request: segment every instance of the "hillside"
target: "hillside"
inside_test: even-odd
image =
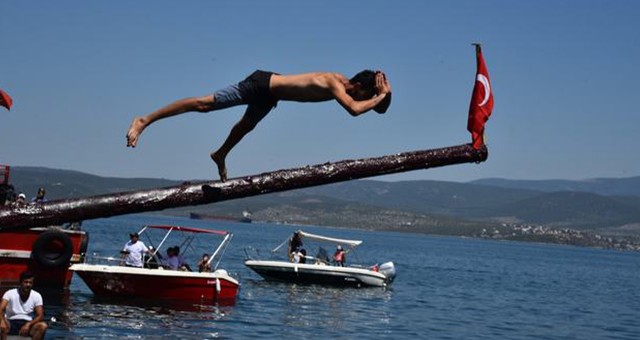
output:
[[[561,184],[556,181],[523,181],[527,188],[514,188],[517,181],[506,181],[493,179],[463,183],[432,181],[414,181],[386,182],[371,180],[361,180],[234,200],[208,205],[165,210],[159,213],[187,216],[191,211],[205,213],[239,216],[243,209],[252,210],[255,219],[285,223],[343,226],[436,233],[471,234],[486,228],[501,228],[502,223],[531,224],[582,230],[597,229],[602,233],[610,230],[622,233],[639,234],[638,228],[628,227],[640,224],[640,195],[624,195],[606,196],[598,193],[609,180],[603,179],[597,180],[598,185],[581,187],[595,192],[565,191],[546,191]],[[15,187],[32,197],[41,185],[47,189],[47,199],[61,199],[176,185],[182,182],[163,179],[141,178],[113,178],[97,176],[74,171],[31,167],[13,167],[11,180]],[[634,192],[633,188],[638,177],[627,179],[610,179],[619,186],[626,182],[627,192]],[[571,185],[572,181],[562,181],[564,187],[578,188],[582,182]],[[499,186],[488,185],[487,182],[498,182]]]
[[[616,198],[608,197],[590,193],[568,191],[547,193],[524,199],[493,209],[486,214],[490,216],[511,216],[522,222],[565,228],[586,229],[603,228],[622,225],[636,221],[640,221],[640,211],[634,206],[633,201],[622,201]]]
[[[162,179],[140,178],[119,178],[103,177],[70,170],[66,170],[52,169],[40,167],[11,167],[11,182],[17,190],[24,192],[29,199],[35,195],[39,187],[45,187],[48,199],[62,199],[89,196],[110,193],[176,185],[181,182]]]
[[[594,193],[607,196],[636,196],[640,197],[640,176],[625,178],[600,178],[584,180],[512,180],[496,178],[482,179],[470,182],[470,183],[495,187],[530,190],[549,192],[570,191]]]

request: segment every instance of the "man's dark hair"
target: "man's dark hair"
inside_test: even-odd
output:
[[[360,83],[362,89],[370,93],[370,97],[372,97],[376,94],[375,91],[375,86],[376,72],[369,70],[363,70],[350,79],[349,81],[351,84]]]
[[[32,272],[27,270],[28,271],[23,271],[20,275],[19,279],[20,283],[21,283],[25,280],[32,278],[34,278],[34,276]]]

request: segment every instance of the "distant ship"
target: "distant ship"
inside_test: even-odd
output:
[[[245,209],[242,213],[242,217],[238,217],[227,215],[215,215],[198,213],[190,212],[190,218],[193,219],[219,220],[238,222],[245,223],[252,223],[252,213]]]

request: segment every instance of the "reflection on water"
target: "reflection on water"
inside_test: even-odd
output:
[[[46,338],[67,338],[76,336],[80,338],[90,338],[121,337],[125,335],[158,336],[170,335],[186,337],[191,337],[202,332],[202,327],[211,328],[215,327],[214,323],[223,320],[232,313],[234,302],[225,305],[217,304],[202,304],[189,302],[158,300],[103,298],[96,297],[91,294],[76,294],[72,296],[67,292],[63,294],[52,294],[42,295],[46,302],[46,314],[51,317],[47,321],[50,327]],[[204,337],[214,337],[214,332]]]
[[[367,327],[373,323],[376,329],[390,320],[390,311],[389,304],[393,296],[393,290],[378,287],[358,288],[345,288],[315,285],[302,285],[279,282],[271,282],[258,279],[245,282],[247,286],[242,301],[254,305],[254,309],[260,310],[265,314],[278,317],[270,321],[283,327],[281,337],[304,337],[309,335],[308,329],[322,329],[322,336],[328,336],[332,335],[341,336],[349,332],[354,320],[358,320],[358,327]]]

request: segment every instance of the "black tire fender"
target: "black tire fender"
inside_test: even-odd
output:
[[[54,268],[70,264],[69,263],[73,252],[73,246],[69,236],[60,231],[50,230],[42,233],[34,242],[31,254],[32,258],[46,268]]]

